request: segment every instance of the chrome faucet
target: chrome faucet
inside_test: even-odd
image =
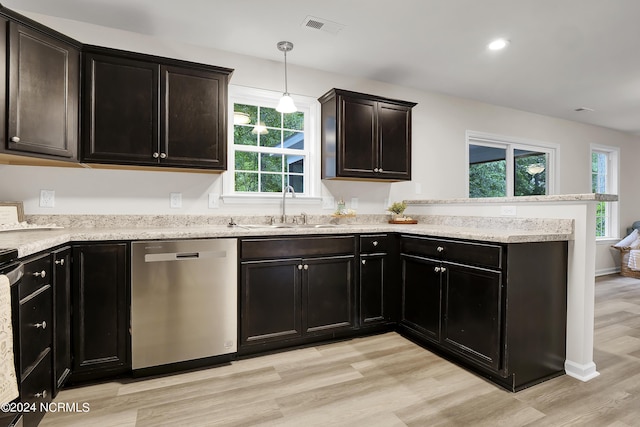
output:
[[[293,198],[295,198],[296,194],[293,187],[291,185],[287,185],[283,190],[282,209],[281,223],[286,223],[286,195],[289,191],[291,193]]]

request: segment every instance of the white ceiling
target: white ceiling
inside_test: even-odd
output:
[[[602,126],[640,135],[640,0],[218,0],[1,0],[6,7],[92,23],[273,60],[283,60],[275,45],[285,39],[294,43],[295,49],[287,55],[288,63],[473,99],[513,108]],[[307,15],[345,25],[336,35],[301,26]],[[511,40],[510,46],[502,52],[489,52],[484,47],[496,36]],[[577,107],[592,108],[593,112],[574,112]]]

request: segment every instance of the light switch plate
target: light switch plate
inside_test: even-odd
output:
[[[219,204],[220,195],[217,193],[209,193],[208,196],[208,208],[213,209],[217,209],[220,207]]]
[[[39,206],[42,207],[52,208],[55,207],[55,191],[53,190],[40,190],[40,195]]]
[[[330,196],[326,196],[322,198],[322,209],[335,209],[335,201],[334,197]]]
[[[170,207],[173,208],[181,208],[182,206],[182,193],[170,193]]]

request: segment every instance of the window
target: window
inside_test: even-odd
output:
[[[617,194],[618,160],[618,149],[613,147],[591,145],[591,188],[593,193]],[[596,238],[612,238],[617,237],[617,204],[610,202],[599,202],[596,208]]]
[[[230,86],[230,103],[232,130],[230,134],[230,167],[225,179],[225,195],[279,195],[287,185],[292,186],[298,196],[313,196],[318,185],[313,180],[313,171],[317,169],[313,156],[317,139],[314,132],[315,122],[313,116],[316,112],[315,99],[300,97],[296,97],[297,112],[287,114],[279,113],[275,108],[282,93],[248,88]]]
[[[554,186],[554,172],[556,147],[550,144],[546,144],[472,132],[467,132],[468,180],[468,193],[470,198],[521,196],[553,194]]]

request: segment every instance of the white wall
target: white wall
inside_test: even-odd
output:
[[[384,213],[387,200],[465,197],[465,131],[470,130],[554,143],[560,145],[558,193],[590,193],[590,143],[621,147],[620,222],[622,233],[631,222],[640,219],[640,200],[636,189],[640,187],[637,162],[640,157],[640,137],[597,127],[419,90],[289,65],[289,88],[292,93],[316,97],[335,87],[417,102],[413,115],[413,181],[404,183],[378,183],[335,181],[323,183],[322,193],[350,201],[353,196],[359,199],[358,213]],[[83,213],[234,214],[261,212],[274,215],[280,209],[277,202],[256,207],[247,204],[221,203],[220,209],[208,209],[208,192],[221,193],[224,176],[207,174],[59,168],[0,165],[0,200],[23,200],[27,214]],[[282,63],[172,42],[137,34],[56,18],[23,12],[34,19],[82,42],[211,64],[235,69],[231,84],[282,91]],[[326,213],[319,200],[311,201],[294,200],[290,212]],[[39,189],[53,189],[56,193],[56,206],[52,208],[39,208],[38,203]],[[599,246],[599,268],[606,269],[616,260],[609,255],[608,246]],[[169,192],[182,192],[183,209],[170,209]]]

